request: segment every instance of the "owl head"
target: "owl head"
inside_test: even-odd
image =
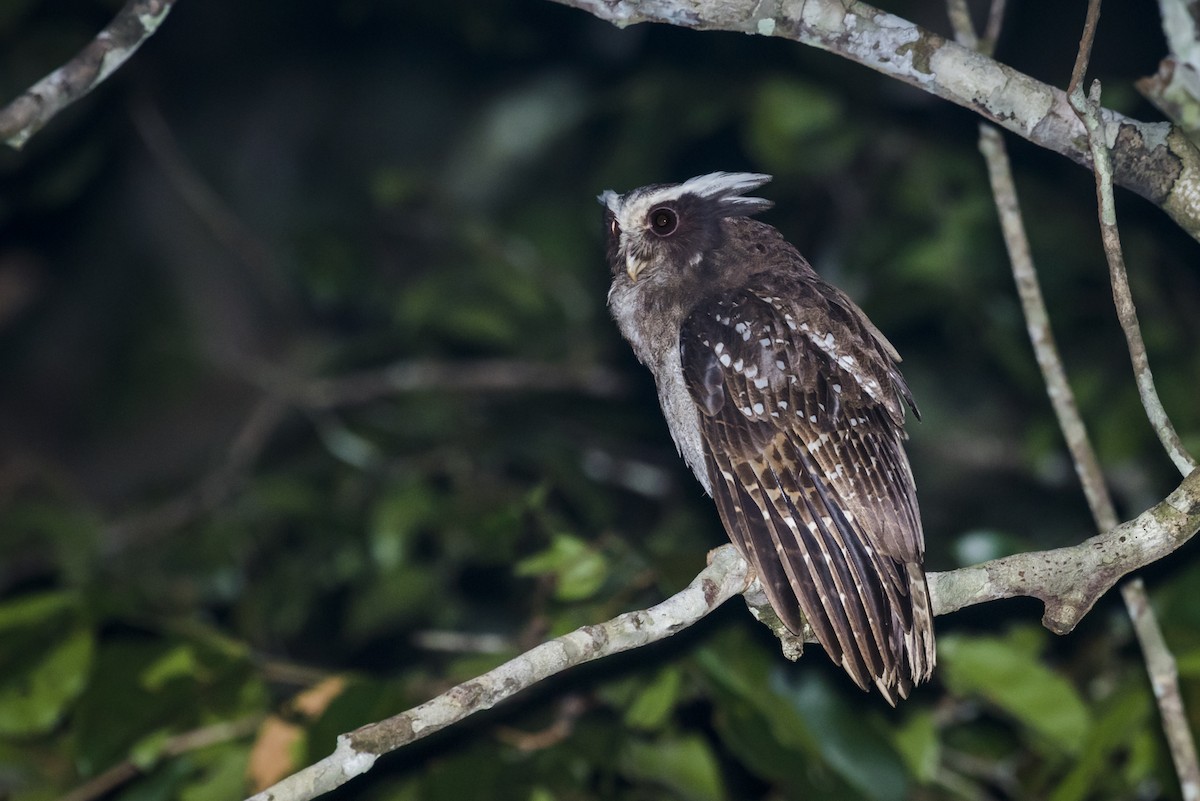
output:
[[[622,280],[621,272],[634,284],[641,278],[663,280],[667,274],[677,274],[685,265],[694,268],[700,265],[706,255],[720,246],[722,237],[721,221],[726,218],[747,216],[769,209],[773,204],[767,200],[743,195],[769,182],[772,176],[764,174],[715,172],[677,184],[659,184],[638,188],[621,196],[609,189],[597,198],[606,207],[607,257],[615,280]]]

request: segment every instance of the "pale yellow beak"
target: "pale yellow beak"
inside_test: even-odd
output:
[[[632,283],[636,283],[639,274],[643,267],[643,263],[632,259],[628,259],[626,272]]]

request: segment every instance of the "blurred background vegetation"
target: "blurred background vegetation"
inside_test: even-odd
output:
[[[623,31],[547,1],[179,2],[162,29],[118,74],[17,152],[0,152],[0,799],[54,799],[231,799],[330,752],[335,734],[404,709],[557,633],[653,603],[685,585],[724,536],[713,508],[673,451],[650,381],[608,320],[598,193],[723,169],[772,172],[767,215],[831,280],[851,293],[899,348],[924,417],[910,439],[932,570],[1076,542],[1094,533],[1028,345],[968,113],[811,48],[763,38],[641,25]],[[1028,599],[972,608],[938,620],[940,672],[896,711],[857,690],[815,647],[794,665],[738,602],[669,642],[583,668],[393,756],[336,795],[355,799],[1054,799],[1179,797],[1148,684],[1121,605],[1113,593],[1067,638],[1040,629],[1040,607]],[[1177,481],[1142,414],[1113,312],[1087,171],[1009,138],[1030,235],[1069,374],[1125,517],[1161,499]],[[1194,453],[1200,449],[1197,246],[1148,203],[1121,192],[1118,206],[1135,295],[1164,401]],[[118,10],[116,0],[8,0],[0,5],[0,96],[6,102],[84,45]],[[1108,106],[1148,120],[1158,117],[1130,88],[1165,52],[1152,3],[1106,2],[1092,64]],[[1013,2],[997,57],[1049,83],[1066,84],[1086,5]],[[1200,567],[1192,546],[1144,572],[1180,669],[1193,722],[1200,712]],[[948,35],[941,3],[895,0],[887,9]]]

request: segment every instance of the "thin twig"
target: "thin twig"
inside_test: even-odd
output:
[[[1024,231],[1010,166],[1000,133],[990,125],[981,124],[980,148],[986,159],[1001,224],[1034,348],[1049,393],[1098,528],[1102,531],[1109,530],[1117,518],[1097,459],[1079,414],[1054,342],[1046,309]],[[1141,581],[1131,581],[1122,585],[1121,594],[1134,624],[1153,685],[1184,796],[1193,798],[1200,784],[1195,752],[1179,692],[1173,658],[1164,643]],[[1085,71],[1098,11],[1098,2],[1089,6],[1088,26],[1076,65],[1079,76]],[[1093,108],[1099,110],[1098,101],[1094,101]]]
[[[75,56],[0,110],[0,140],[19,150],[27,140],[67,106],[85,96],[127,60],[159,27],[173,7],[175,0],[129,0],[109,25]]]
[[[254,733],[264,716],[255,714],[237,720],[220,722],[167,738],[156,756],[159,760],[177,756],[214,745],[246,737]],[[146,764],[126,760],[115,765],[86,781],[61,797],[58,801],[92,801],[109,794],[117,788],[146,772]]]
[[[103,542],[108,555],[119,553],[157,532],[175,529],[218,507],[240,484],[247,471],[251,468],[274,432],[285,417],[288,408],[286,402],[276,397],[266,396],[256,404],[232,440],[221,462],[192,489],[147,511],[131,515],[107,525]]]
[[[979,47],[979,40],[971,18],[967,0],[947,0],[947,13],[952,26],[955,32],[955,40],[962,45],[976,51]]]
[[[1030,336],[1053,404],[1098,527],[1105,531],[1116,518],[1112,502],[1059,359],[1022,225],[1000,132],[984,123],[981,127],[981,147],[988,161],[989,173],[1002,169],[1003,174],[992,176],[993,188],[1029,329]],[[1145,660],[1152,677],[1158,676],[1155,686],[1164,728],[1172,742],[1172,755],[1190,753],[1190,760],[1176,763],[1181,785],[1186,789],[1194,779],[1190,766],[1195,764],[1195,751],[1185,752],[1173,745],[1184,736],[1172,733],[1187,729],[1186,720],[1175,711],[1182,709],[1177,682],[1169,682],[1169,673],[1153,665],[1172,660],[1164,645],[1161,649],[1143,638],[1143,630],[1158,630],[1141,583],[1128,582],[1121,587],[1122,597],[1135,623]]]
[[[1099,81],[1092,83],[1091,98],[1085,98],[1081,87],[1077,87],[1069,99],[1086,127],[1092,152],[1096,182],[1101,236],[1108,265],[1117,315],[1126,339],[1140,398],[1149,419],[1163,447],[1181,474],[1186,475],[1197,467],[1197,461],[1186,449],[1167,414],[1157,393],[1128,280],[1116,217],[1113,189],[1111,157],[1100,118]]]
[[[583,366],[510,359],[463,361],[406,360],[375,370],[364,371],[333,378],[297,379],[278,367],[264,363],[234,365],[242,377],[263,389],[265,394],[248,415],[229,446],[222,461],[193,488],[149,510],[114,521],[107,526],[104,541],[108,554],[120,552],[158,532],[173,530],[218,507],[234,492],[273,434],[293,407],[317,416],[342,407],[358,405],[402,394],[424,391],[489,393],[516,392],[574,392],[601,398],[621,397],[627,390],[626,380],[617,372],[601,366]]]
[[[1053,407],[1098,530],[1105,531],[1116,525],[1117,515],[1098,460],[1090,442],[1062,363],[1051,327],[1047,310],[1025,232],[1010,165],[1002,136],[994,126],[985,123],[980,125],[980,147],[985,159],[999,217],[1030,339]]]
[[[1085,97],[1081,86],[1076,86],[1069,98],[1086,127],[1093,156],[1102,240],[1109,268],[1117,315],[1125,335],[1142,404],[1163,446],[1179,470],[1187,476],[1196,470],[1197,462],[1184,448],[1158,397],[1130,290],[1117,226],[1112,186],[1111,159],[1100,120],[1100,82],[1094,81],[1089,98]],[[1200,764],[1182,700],[1175,663],[1162,635],[1141,580],[1124,583],[1121,592],[1140,644],[1184,798],[1193,801],[1200,798]]]
[[[191,163],[163,116],[147,96],[139,95],[129,103],[129,114],[135,130],[154,162],[169,184],[215,239],[248,268],[260,287],[270,292],[273,300],[280,300],[285,282],[280,279],[275,257],[271,250],[231,209],[229,205]]]
[[[1101,0],[1089,0],[1084,27],[1068,87],[1068,94],[1074,92],[1083,80],[1090,60],[1090,56],[1100,15]]]
[[[1180,693],[1177,664],[1166,643],[1140,578],[1136,578],[1124,584],[1123,588],[1131,591],[1125,597],[1126,605],[1143,652],[1153,691],[1162,715],[1169,749],[1181,783],[1182,797],[1187,801],[1200,800],[1200,770],[1197,766],[1197,750]]]
[[[567,391],[604,398],[618,397],[626,391],[626,381],[612,369],[593,365],[575,366],[566,364],[510,359],[490,359],[474,361],[405,360],[379,369],[344,375],[331,379],[314,379],[304,382],[296,398],[308,409],[323,409],[360,404],[395,394],[429,390],[498,392]]]
[[[570,737],[573,733],[577,722],[590,706],[585,697],[579,694],[570,694],[560,700],[553,722],[538,731],[530,732],[506,726],[496,728],[496,736],[498,740],[513,748],[523,752],[531,752],[543,750],[554,746]]]
[[[994,51],[1000,35],[1006,8],[1006,0],[992,0],[984,34],[979,46],[980,52],[990,56]]]
[[[1007,155],[1000,132],[986,123],[980,125],[980,147],[987,163],[994,197],[1031,338],[1045,382],[1098,528],[1103,532],[1110,529],[1116,518],[1111,498],[1070,389],[1054,340],[1024,228]],[[1175,661],[1166,645],[1140,578],[1122,584],[1121,593],[1137,633],[1185,800],[1194,801],[1200,797],[1200,773],[1195,748],[1181,698]],[[1100,174],[1107,172],[1107,200],[1112,204],[1111,168],[1102,136],[1098,136],[1099,114],[1098,84],[1090,105],[1091,121],[1083,116],[1083,92],[1078,86],[1087,67],[1099,12],[1099,0],[1092,0],[1072,79],[1072,102],[1090,134],[1104,226],[1105,195]],[[1120,281],[1128,295],[1114,212],[1110,215],[1111,232],[1106,232],[1105,241],[1119,317],[1123,305],[1116,287]],[[1121,318],[1128,338],[1135,337],[1140,346],[1140,329],[1128,298],[1129,325]],[[1194,462],[1185,474],[1196,475]],[[1119,261],[1121,274],[1111,266]],[[1134,352],[1133,339],[1129,339],[1131,356]],[[1047,619],[1052,615],[1047,601]]]

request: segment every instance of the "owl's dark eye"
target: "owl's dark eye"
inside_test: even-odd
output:
[[[657,235],[661,237],[667,237],[674,233],[678,227],[678,216],[672,209],[665,207],[660,207],[651,211],[648,217],[651,230]]]
[[[621,230],[620,225],[614,215],[609,220],[609,232],[612,237],[619,237]]]

